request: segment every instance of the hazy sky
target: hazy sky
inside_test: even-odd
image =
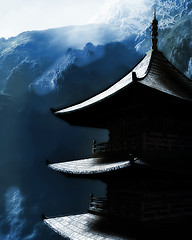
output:
[[[98,12],[103,4],[105,0],[0,0],[0,37],[6,37],[14,36],[24,31],[31,30],[39,30],[70,25],[79,25],[88,23],[90,18]]]

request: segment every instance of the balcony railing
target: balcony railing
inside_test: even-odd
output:
[[[92,193],[90,196],[89,211],[89,212],[93,212],[99,214],[107,214],[108,212],[108,206],[107,199],[106,197],[98,198],[94,197]]]
[[[110,146],[108,142],[98,143],[94,140],[93,142],[92,149],[92,155],[103,154],[101,153],[109,152],[110,150]]]

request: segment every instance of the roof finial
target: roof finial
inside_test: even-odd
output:
[[[156,19],[156,6],[154,9],[154,19]]]
[[[155,6],[154,13],[154,18],[152,24],[152,49],[153,51],[157,51],[158,50],[157,46],[158,38],[157,40],[158,32],[158,20],[156,18],[156,8]]]

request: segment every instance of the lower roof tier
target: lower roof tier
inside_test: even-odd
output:
[[[131,161],[129,160],[122,160],[110,161],[109,159],[105,158],[90,158],[86,159],[71,161],[57,163],[49,164],[48,166],[54,170],[65,173],[66,174],[72,174],[81,175],[81,174],[85,175],[94,174],[105,173],[110,172],[129,167],[131,166]],[[133,161],[136,163],[141,163],[141,161],[137,160]]]
[[[68,238],[71,240],[78,240],[76,239],[83,240],[122,240],[127,239],[126,237],[122,237],[116,234],[112,234],[112,233],[108,231],[105,232],[103,228],[102,230],[104,218],[100,216],[89,213],[85,214],[82,214],[69,216],[52,218],[44,219],[44,222],[51,228],[56,232],[63,237]]]
[[[175,178],[181,177],[183,178],[192,179],[192,167],[191,163],[184,161],[184,159],[180,158],[176,161],[172,160],[174,161],[160,163],[154,159],[154,163],[150,162],[145,162],[137,158],[129,157],[125,159],[117,158],[113,158],[111,159],[102,157],[104,158],[91,158],[79,160],[75,160],[57,163],[49,163],[48,167],[71,177],[79,177],[92,178],[97,179],[102,177],[103,181],[107,176],[115,177],[114,176],[122,177],[137,178],[162,178],[162,176],[170,178],[170,177]]]
[[[118,218],[115,220],[107,218],[97,215],[89,213],[84,213],[86,214],[81,214],[61,217],[47,218],[43,220],[48,226],[61,236],[66,239],[75,240],[121,240],[140,239],[144,239],[153,240],[154,238],[159,240],[166,239],[189,239],[191,235],[191,228],[190,230],[191,222],[189,218],[186,219],[182,217],[181,218],[170,218],[164,222],[156,220],[146,224],[142,225],[134,224],[134,222],[121,222]],[[177,221],[172,221],[174,219]]]

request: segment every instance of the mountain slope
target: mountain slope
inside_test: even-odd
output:
[[[138,7],[138,14],[142,11],[143,17],[134,17],[136,13],[132,12],[128,14],[127,23],[125,19],[131,4],[127,5],[127,1],[119,1],[117,0],[112,2],[106,14],[108,22],[104,24],[91,24],[86,26],[70,27],[40,31],[26,32],[8,40],[0,39],[0,89],[6,93],[16,96],[25,94],[30,91],[34,92],[41,95],[52,94],[59,95],[58,99],[62,99],[62,94],[67,99],[71,99],[78,100],[88,93],[93,94],[115,81],[132,67],[139,59],[143,55],[151,48],[151,33],[152,9],[154,5],[145,4]],[[191,9],[192,3],[189,1],[168,1],[158,0],[156,4],[159,22],[159,49],[162,50],[169,60],[185,74],[191,78],[191,67],[192,45],[191,41],[192,25]],[[71,92],[70,88],[78,88],[83,85],[86,93],[80,92],[81,97],[74,99],[71,94],[67,97],[67,92]],[[142,9],[141,6],[146,6]]]

